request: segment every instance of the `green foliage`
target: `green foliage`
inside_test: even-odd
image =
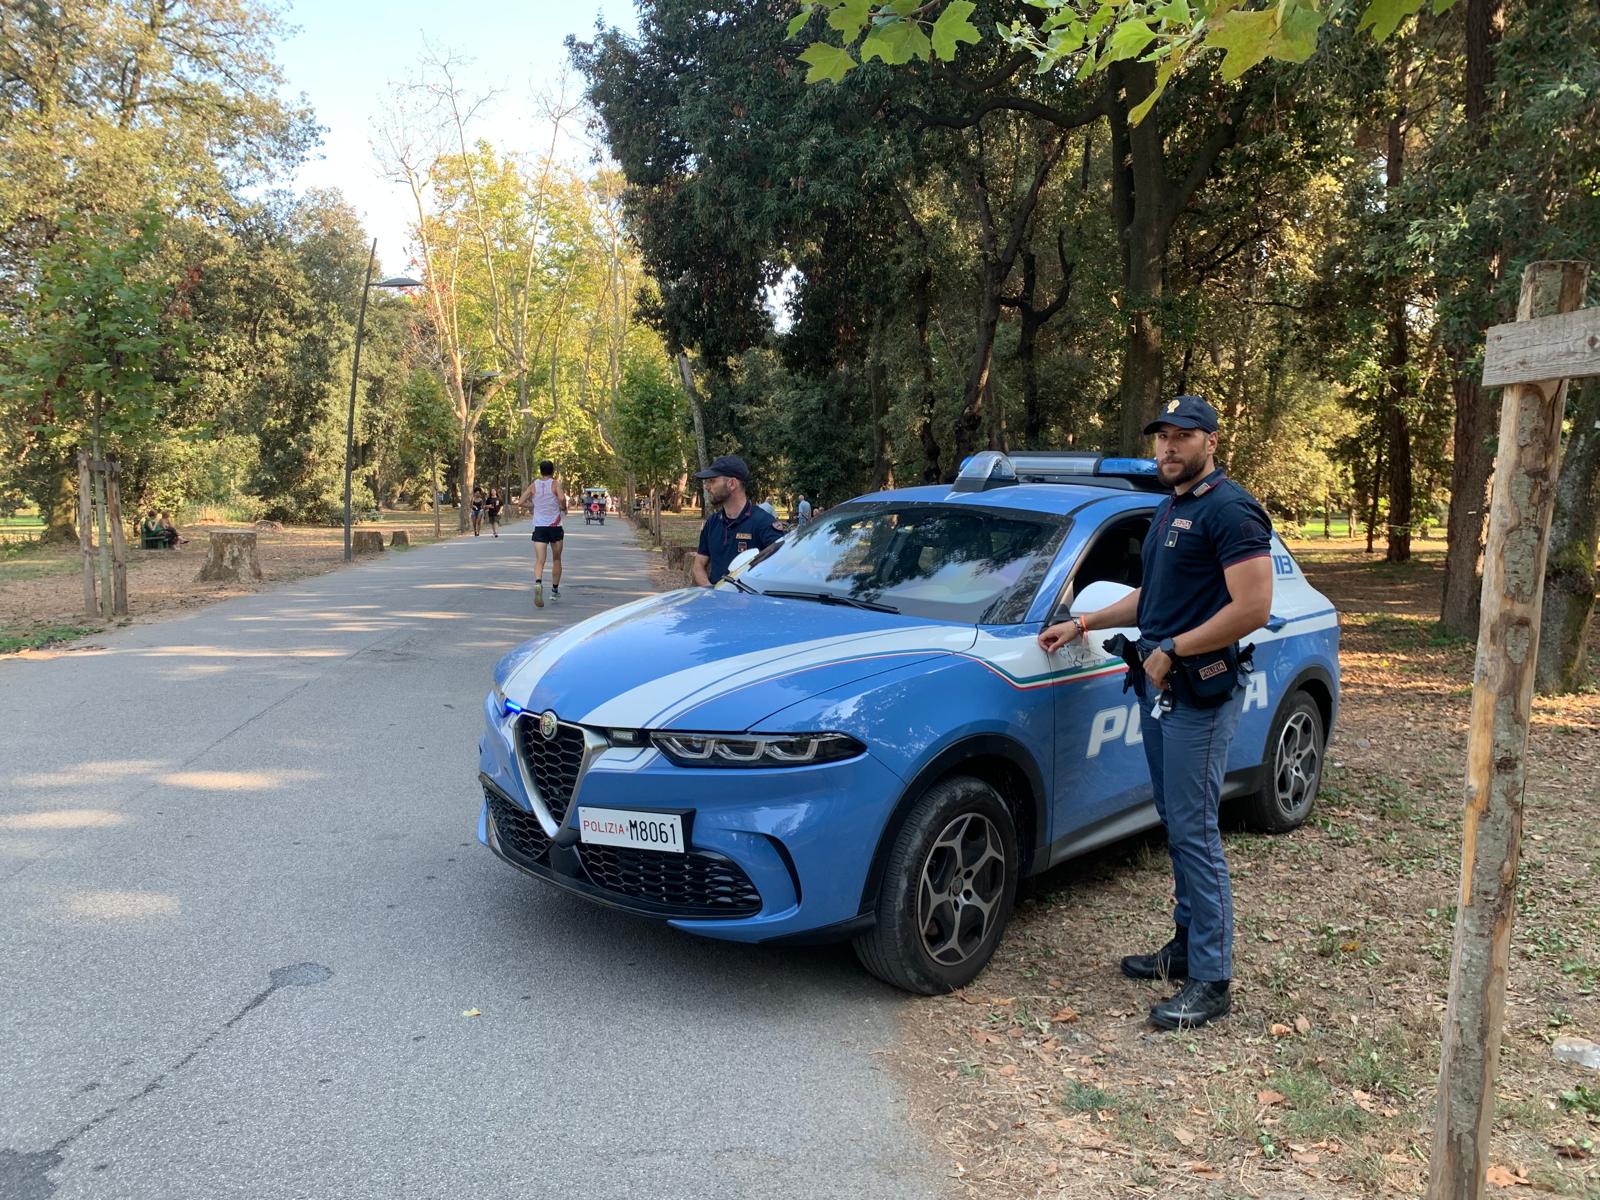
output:
[[[1250,8],[1241,0],[1028,0],[1028,16],[995,24],[993,36],[1008,47],[1035,55],[1040,73],[1066,68],[1081,80],[1122,61],[1158,62],[1153,92],[1130,115],[1135,123],[1143,119],[1175,74],[1188,65],[1199,66],[1209,52],[1222,52],[1221,77],[1230,82],[1269,59],[1303,63],[1316,51],[1319,33],[1332,11],[1317,0],[1283,0],[1263,8]],[[904,0],[808,0],[786,26],[786,37],[795,38],[808,26],[811,12],[827,13],[826,25],[842,42],[812,41],[799,57],[811,66],[806,83],[839,82],[859,63],[880,59],[890,65],[930,61],[953,62],[962,43],[978,44],[984,35],[970,19],[977,6],[969,0],[935,0],[925,5]],[[1382,42],[1429,0],[1368,0],[1358,26]],[[1448,10],[1456,0],[1431,0],[1434,14]]]
[[[664,357],[658,353],[631,353],[625,361],[621,388],[616,401],[615,437],[618,454],[634,475],[640,487],[647,490],[666,486],[684,472],[688,449],[686,397],[672,377]]]
[[[62,214],[57,239],[43,252],[17,315],[0,319],[0,354],[4,354],[0,384],[36,437],[33,447],[44,453],[102,443],[135,453],[175,421],[176,379],[185,355],[187,288],[163,271],[160,255],[165,218],[149,206],[129,216]]]

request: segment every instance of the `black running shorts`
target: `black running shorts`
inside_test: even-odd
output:
[[[534,542],[551,544],[563,541],[564,537],[564,528],[559,525],[550,526],[535,526],[531,536]]]

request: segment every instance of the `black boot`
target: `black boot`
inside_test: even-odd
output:
[[[1218,982],[1190,980],[1176,996],[1152,1008],[1150,1018],[1155,1025],[1168,1030],[1194,1028],[1226,1015],[1232,1009],[1229,981]]]
[[[1143,980],[1171,980],[1187,978],[1187,930],[1179,928],[1174,938],[1154,954],[1126,956],[1121,961],[1121,970],[1127,977]]]

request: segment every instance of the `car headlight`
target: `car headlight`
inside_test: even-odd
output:
[[[674,764],[685,767],[718,768],[766,768],[815,765],[851,758],[865,752],[866,746],[851,736],[835,733],[763,735],[758,736],[658,732],[650,735],[651,742]]]

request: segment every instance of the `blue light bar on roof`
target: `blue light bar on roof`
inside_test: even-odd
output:
[[[1112,476],[1154,476],[1158,474],[1156,460],[1141,458],[1105,458],[1098,461],[1095,471],[1096,474]]]
[[[1037,483],[1092,484],[1136,490],[1161,491],[1161,484],[1154,459],[1103,456],[1095,452],[1073,451],[1014,451],[1010,456],[1020,481]]]

